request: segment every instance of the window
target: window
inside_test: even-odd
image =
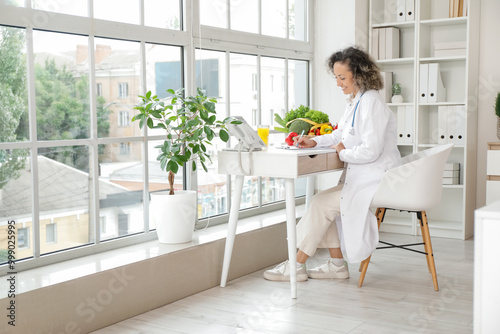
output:
[[[130,120],[129,111],[125,110],[126,111],[119,111],[119,113],[118,126],[122,127],[126,126],[130,126]]]
[[[21,228],[17,229],[18,247],[20,249],[25,249],[30,247],[30,237],[29,228],[25,227],[27,228]]]
[[[307,17],[308,13],[307,8],[308,4],[308,0],[243,0],[200,0],[200,21],[202,25],[269,36],[282,38],[286,38],[301,41],[307,41],[308,23]]]
[[[0,106],[1,129],[0,134],[0,241],[5,235],[4,223],[14,219],[19,241],[17,260],[24,259],[26,268],[37,265],[44,254],[51,254],[64,260],[80,256],[100,243],[108,243],[107,249],[117,247],[114,239],[126,236],[121,242],[131,244],[154,238],[155,222],[147,216],[148,193],[168,188],[167,172],[162,171],[157,160],[158,146],[166,138],[163,129],[140,129],[138,122],[131,121],[137,111],[134,107],[138,96],[150,90],[160,98],[168,97],[167,89],[183,88],[190,94],[199,86],[218,100],[216,107],[219,120],[231,115],[241,115],[253,126],[264,123],[272,125],[274,113],[283,113],[296,105],[309,103],[309,63],[313,58],[312,45],[307,42],[307,0],[199,0],[186,7],[184,0],[28,1],[0,1],[1,17],[9,17],[8,23],[0,17]],[[198,184],[198,214],[202,225],[225,222],[231,202],[232,179],[217,173],[217,152],[235,143],[225,143],[216,138],[209,149],[213,164],[207,164],[208,174],[201,169],[194,174],[181,171],[176,174],[175,189],[182,189],[190,184]],[[250,214],[262,212],[264,204],[273,208],[284,207],[282,181],[264,178],[249,178],[245,184],[241,208],[248,208]],[[51,19],[34,25],[26,20],[26,13]],[[271,131],[269,140],[272,145],[283,142],[283,134]],[[303,194],[304,188],[296,184],[297,195]],[[0,263],[0,276],[6,272],[6,267]],[[192,25],[184,31],[185,19]],[[34,82],[27,83],[28,71]],[[88,29],[97,23],[100,29]],[[198,182],[189,182],[191,177],[196,177]],[[30,165],[31,157],[37,161]]]
[[[52,243],[56,243],[57,241],[57,224],[53,223],[51,224],[47,224],[46,227],[46,242],[47,244]]]
[[[125,83],[121,82],[123,83],[118,83],[118,97],[121,98],[127,98],[129,96],[128,93],[128,83]]]
[[[120,153],[118,154],[123,155],[128,155],[130,152],[130,144],[128,143],[120,143]]]

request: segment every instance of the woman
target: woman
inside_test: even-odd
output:
[[[336,130],[330,134],[309,138],[303,137],[297,140],[299,148],[309,148],[317,146],[329,146],[335,148],[341,160],[345,162],[345,167],[338,186],[318,193],[312,199],[309,207],[297,226],[298,243],[297,264],[297,281],[304,281],[310,278],[349,278],[349,272],[344,257],[350,262],[360,262],[372,254],[378,243],[378,230],[375,216],[370,210],[370,205],[382,177],[386,171],[400,164],[400,154],[397,147],[396,120],[394,115],[377,91],[383,88],[383,82],[378,68],[367,53],[355,47],[349,47],[330,55],[327,64],[343,93],[349,96],[349,102]],[[315,253],[317,248],[329,248],[331,258],[325,263],[317,267],[306,271],[305,264],[306,260]],[[286,281],[290,280],[288,260],[275,267],[264,272],[264,277],[269,280]]]

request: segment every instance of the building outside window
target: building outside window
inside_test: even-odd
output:
[[[122,127],[126,126],[130,126],[130,120],[129,111],[126,110],[122,111],[124,110],[120,111],[119,110],[118,126]]]
[[[47,224],[46,227],[46,243],[56,243],[57,241],[57,224],[53,223],[51,224]]]
[[[118,84],[118,97],[121,98],[125,98],[129,97],[128,87],[128,83],[125,83],[121,82],[119,83]]]

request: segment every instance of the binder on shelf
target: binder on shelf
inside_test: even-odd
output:
[[[429,63],[428,66],[428,70],[427,101],[428,103],[443,102],[446,98],[446,91],[443,85],[439,69],[439,63]]]
[[[414,133],[414,109],[413,105],[411,106],[405,106],[405,135],[404,142],[407,144],[411,144],[413,143]]]
[[[380,29],[372,29],[372,46],[371,55],[375,61],[379,59],[379,33]]]
[[[380,72],[383,80],[384,86],[379,92],[386,103],[390,103],[391,102],[392,94],[392,72]]]
[[[398,22],[407,20],[406,19],[406,10],[405,6],[406,0],[397,0],[397,20]]]
[[[414,15],[415,5],[415,1],[413,0],[406,0],[405,5],[405,21],[414,21],[415,13]]]
[[[449,141],[458,145],[463,145],[465,142],[465,133],[466,115],[466,111],[465,106],[461,105],[457,105],[453,106],[448,106],[448,114],[450,127],[449,134]]]
[[[440,144],[446,144],[447,142],[447,121],[448,113],[447,106],[438,106],[438,113],[437,130],[436,128],[437,136],[437,143]]]
[[[465,106],[461,105],[454,105],[450,106],[438,106],[438,125],[437,129],[438,137],[438,144],[442,144],[453,143],[459,145],[463,145],[465,142],[465,128],[467,119],[466,118],[466,110]]]
[[[405,138],[406,126],[406,106],[398,106],[397,109],[397,116],[396,114],[397,120],[397,144],[405,144],[406,142]]]
[[[419,95],[419,102],[422,103],[427,103],[428,101],[428,80],[429,68],[429,64],[420,64]]]
[[[400,49],[400,34],[399,29],[398,29],[394,27],[387,27],[389,28],[384,28],[385,32],[385,44],[386,48],[385,55],[385,59],[394,59],[399,58],[400,52],[399,47]],[[380,53],[380,48],[379,51]]]

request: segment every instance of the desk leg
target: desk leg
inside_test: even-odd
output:
[[[307,209],[314,194],[316,176],[308,176],[307,179],[306,193],[305,204],[305,208]]]
[[[287,234],[288,242],[289,265],[290,271],[291,295],[293,299],[297,298],[297,276],[296,265],[297,257],[296,234],[296,223],[295,200],[294,179],[285,179],[286,205]]]
[[[235,179],[235,183],[234,192],[232,198],[231,206],[229,214],[229,218],[227,234],[225,248],[223,264],[220,287],[225,287],[227,282],[227,278],[230,264],[235,237],[240,205],[243,184],[244,176],[242,175],[237,175]]]

